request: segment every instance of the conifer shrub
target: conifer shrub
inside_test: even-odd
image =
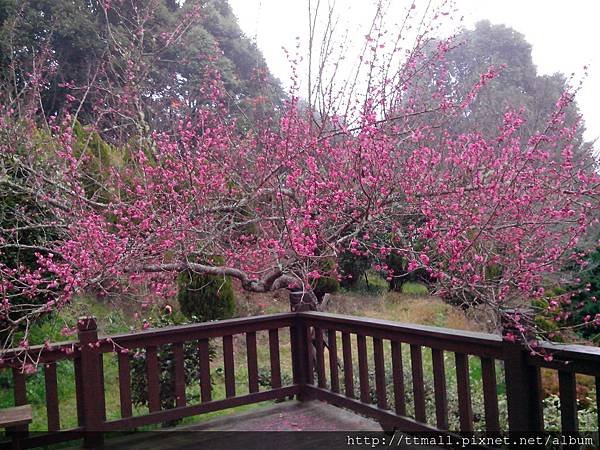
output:
[[[178,301],[182,314],[194,322],[201,322],[231,318],[235,313],[235,296],[232,285],[232,280],[228,277],[202,274],[191,271],[186,271],[181,274],[179,278],[179,284]]]

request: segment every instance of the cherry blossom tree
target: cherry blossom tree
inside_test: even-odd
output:
[[[284,108],[245,120],[245,114],[237,114],[217,70],[209,70],[197,97],[181,100],[197,105],[192,115],[181,111],[167,128],[136,127],[127,138],[93,147],[103,133],[92,123],[79,126],[75,114],[82,91],[73,92],[72,107],[59,116],[41,118],[35,104],[36,92],[43,84],[43,73],[31,73],[29,114],[6,103],[0,117],[0,183],[4,191],[30,203],[12,208],[12,226],[0,229],[0,256],[16,249],[36,261],[30,265],[0,257],[0,322],[4,330],[16,330],[40,316],[55,311],[84,292],[140,299],[143,304],[175,296],[175,279],[182,270],[235,278],[247,292],[267,292],[285,288],[297,293],[309,308],[317,304],[312,289],[321,276],[344,278],[334,262],[342,252],[369,256],[377,270],[392,276],[384,261],[392,253],[406,259],[409,271],[427,269],[439,294],[459,296],[466,304],[487,306],[493,311],[519,306],[543,295],[543,276],[560,268],[598,211],[600,180],[594,169],[574,160],[572,149],[577,125],[565,126],[565,114],[574,101],[575,88],[557,99],[555,110],[541,130],[523,138],[524,119],[519,111],[507,110],[492,139],[479,132],[452,135],[447,124],[464,119],[479,91],[491,88],[499,68],[491,67],[462,99],[445,93],[444,57],[453,48],[452,39],[440,42],[432,54],[428,37],[447,6],[443,5],[407,48],[381,44],[385,30],[377,25],[384,12],[378,10],[356,75],[363,79],[346,95],[347,81],[315,84],[306,103],[300,94],[297,72]],[[144,100],[143,83],[130,73],[131,89],[120,91],[119,105],[140,105]],[[100,107],[114,116],[120,113],[113,94]],[[419,87],[419,79],[436,75],[436,89]],[[512,315],[517,330],[525,335],[533,326]],[[24,244],[23,235],[36,230],[36,243]],[[405,23],[414,20],[409,9]],[[395,41],[400,43],[404,26]]]

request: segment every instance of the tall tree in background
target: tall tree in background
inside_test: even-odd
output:
[[[1,0],[0,5],[0,79],[10,102],[24,92],[29,76],[44,67],[44,81],[40,88],[40,101],[47,116],[62,111],[77,101],[76,118],[85,123],[98,122],[100,115],[107,115],[103,128],[113,130],[145,122],[150,130],[168,127],[182,115],[189,115],[199,108],[201,81],[207,77],[206,68],[214,66],[222,78],[230,100],[232,111],[243,108],[257,97],[265,96],[276,103],[282,100],[282,89],[269,73],[263,58],[252,42],[243,35],[226,0],[211,0],[179,2],[173,0],[125,1],[87,0],[83,1],[57,0]],[[111,107],[120,109],[120,116],[111,113]],[[206,64],[209,59],[215,64]]]
[[[486,20],[478,22],[473,30],[464,30],[456,35],[449,44],[454,47],[448,54],[443,63],[439,65],[435,78],[439,78],[442,70],[450,92],[458,98],[463,98],[482,73],[490,66],[501,68],[491,88],[480,92],[465,114],[465,120],[452,125],[454,132],[466,132],[478,129],[487,136],[492,136],[497,132],[499,121],[508,109],[521,109],[524,122],[519,134],[526,135],[542,131],[547,125],[547,117],[556,109],[556,101],[568,87],[567,79],[563,74],[543,75],[539,74],[532,57],[532,48],[521,33],[504,25],[494,25]],[[591,143],[585,143],[583,137],[584,125],[581,121],[578,125],[575,144],[575,151],[580,157],[588,158]],[[572,103],[565,112],[566,123],[573,125],[581,117],[576,103]],[[429,86],[435,86],[434,80]]]

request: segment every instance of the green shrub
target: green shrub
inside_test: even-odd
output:
[[[268,389],[272,388],[271,387],[271,372],[270,368],[266,367],[261,367],[258,371],[258,385]],[[282,386],[287,386],[293,384],[292,375],[285,372],[281,374]]]
[[[357,256],[350,252],[344,252],[339,256],[338,263],[338,269],[342,276],[341,286],[347,289],[351,289],[357,285],[362,279],[364,274],[371,264],[367,256]]]
[[[334,278],[328,277],[321,277],[316,280],[313,291],[320,302],[326,293],[333,293],[338,292],[340,288],[340,284],[338,280]]]
[[[179,285],[178,300],[181,311],[187,318],[196,322],[201,322],[231,318],[235,313],[235,297],[230,277],[200,274],[189,270],[181,274],[179,278]]]
[[[403,294],[409,295],[420,296],[425,296],[429,294],[428,288],[424,284],[416,282],[407,282],[402,284],[401,291]]]

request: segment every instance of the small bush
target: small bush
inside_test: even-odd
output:
[[[181,274],[179,278],[179,285],[178,300],[181,311],[187,318],[196,322],[201,322],[231,318],[235,313],[235,296],[230,278],[196,273],[191,271],[186,271]]]
[[[340,283],[335,278],[325,277],[320,277],[315,283],[313,291],[319,301],[321,301],[326,293],[334,293],[339,291],[340,287]]]
[[[270,389],[271,387],[271,372],[270,368],[266,367],[260,367],[258,373],[258,382],[260,386]],[[292,376],[288,373],[281,373],[282,386],[287,386],[293,384]]]
[[[423,284],[415,282],[407,282],[402,285],[401,290],[402,293],[408,295],[421,296],[425,296],[429,294],[428,287]]]
[[[353,289],[362,279],[366,270],[369,268],[370,264],[368,257],[356,255],[348,251],[341,254],[338,260],[338,269],[342,277],[341,286],[347,289]]]

